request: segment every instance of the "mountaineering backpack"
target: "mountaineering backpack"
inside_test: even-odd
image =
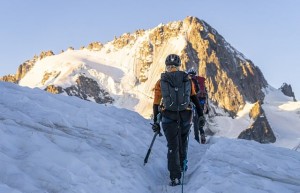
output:
[[[207,92],[205,84],[205,79],[204,77],[196,76],[191,76],[191,78],[194,84],[196,93],[197,93],[197,97],[199,100],[201,107],[202,105],[203,111],[206,114],[210,113],[209,112],[209,108],[207,96]]]
[[[197,94],[198,99],[199,97],[203,98],[205,97],[206,99],[207,93],[205,85],[205,78],[203,77],[197,76],[193,76],[191,77],[193,82],[195,86],[195,90]]]
[[[186,110],[190,103],[191,85],[190,78],[189,80],[188,74],[182,71],[177,71],[173,72],[166,72],[161,74],[161,78],[160,82],[161,88],[162,97],[162,101],[164,109],[171,111],[181,111]]]

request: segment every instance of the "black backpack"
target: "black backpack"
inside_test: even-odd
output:
[[[160,81],[162,97],[162,101],[164,109],[171,111],[181,111],[186,110],[190,103],[191,86],[191,82],[189,78],[188,74],[182,71],[176,71],[174,72],[166,72],[161,74],[161,81]]]

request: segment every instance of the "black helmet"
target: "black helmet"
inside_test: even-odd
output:
[[[170,65],[179,66],[181,65],[181,61],[179,56],[175,54],[171,54],[167,56],[165,63],[166,65]]]
[[[187,73],[191,75],[196,75],[197,73],[195,69],[192,68],[188,70]]]

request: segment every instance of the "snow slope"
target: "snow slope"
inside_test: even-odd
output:
[[[294,102],[292,98],[286,96],[279,90],[269,86],[265,91],[266,96],[262,107],[271,126],[276,138],[274,145],[300,151],[300,102]],[[244,108],[240,111],[234,119],[228,116],[224,112],[218,113],[224,116],[217,116],[212,118],[213,122],[211,129],[216,132],[216,136],[231,138],[237,138],[242,131],[248,128],[252,124],[253,120],[249,117],[249,113],[254,104],[247,103]]]
[[[283,95],[279,90],[269,87],[266,91],[267,93],[263,107],[266,113],[266,115],[273,130],[277,139],[275,145],[288,148],[293,149],[300,151],[300,123],[299,125],[300,117],[300,102],[294,102],[292,98]]]
[[[75,97],[68,97],[60,95],[53,95],[40,90],[21,87],[13,84],[0,82],[0,193],[10,193],[70,192],[92,193],[101,192],[119,193],[128,192],[132,193],[163,192],[181,192],[181,187],[169,187],[166,163],[166,141],[164,137],[157,138],[146,166],[142,164],[153,134],[149,124],[150,120],[145,119],[136,113],[125,109],[102,105],[81,100]],[[261,193],[266,192],[300,192],[300,153],[296,151],[271,145],[263,145],[250,141],[213,137],[208,145],[200,145],[196,143],[191,134],[188,153],[189,161],[189,168],[186,174],[186,181],[184,185],[184,192],[202,193],[221,192],[241,192],[250,193],[257,192]],[[296,110],[287,104],[283,104],[279,107],[290,112],[281,116],[289,115]],[[213,129],[220,130],[219,122]]]

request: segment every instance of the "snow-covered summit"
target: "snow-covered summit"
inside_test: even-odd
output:
[[[62,53],[41,58],[34,60],[34,64],[26,65],[21,68],[25,73],[16,82],[23,86],[38,87],[53,93],[62,93],[101,103],[112,103],[117,106],[134,110],[146,117],[150,117],[154,84],[160,77],[165,68],[164,62],[167,55],[172,53],[180,55],[183,69],[195,68],[199,74],[206,77],[210,100],[234,116],[244,107],[247,102],[254,103],[259,100],[263,100],[264,96],[262,89],[268,85],[259,68],[229,44],[217,31],[204,21],[194,17],[188,17],[183,20],[159,25],[153,29],[143,30],[138,30],[132,33],[126,33],[105,44],[97,43],[92,43],[85,48],[78,50],[69,49]],[[93,82],[92,86],[86,88],[82,87],[84,81]]]

